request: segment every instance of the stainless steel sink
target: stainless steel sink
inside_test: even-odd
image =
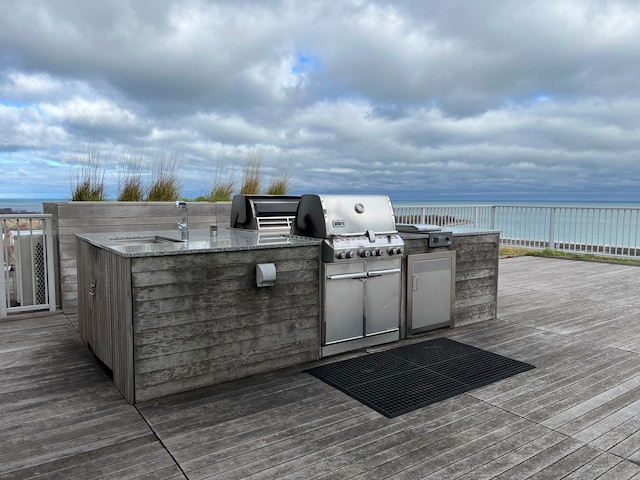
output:
[[[152,237],[144,237],[122,238],[113,239],[113,241],[123,245],[142,245],[155,244],[178,243],[183,243],[184,240],[167,237],[157,235]]]

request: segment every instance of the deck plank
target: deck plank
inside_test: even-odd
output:
[[[79,342],[77,330],[64,314],[24,316],[0,322],[0,478],[88,479],[99,478],[305,479],[438,478],[613,478],[640,478],[640,298],[640,267],[526,257],[500,260],[498,319],[448,330],[439,330],[404,342],[411,343],[441,335],[535,365],[535,369],[389,420],[302,370],[336,357],[129,406],[113,385],[108,373]],[[373,351],[395,346],[378,346]]]
[[[22,315],[18,318],[0,322],[0,478],[84,478],[127,478],[128,473],[150,472],[168,468],[183,478],[182,472],[134,407],[128,404],[115,388],[105,368],[80,343],[77,330],[63,314],[55,314],[48,317],[30,317]]]

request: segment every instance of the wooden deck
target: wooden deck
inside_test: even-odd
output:
[[[498,320],[433,333],[429,336],[444,336],[536,365],[537,369],[390,420],[302,371],[303,366],[130,406],[112,386],[108,374],[81,345],[76,330],[65,315],[21,317],[0,323],[0,478],[127,478],[254,479],[503,478],[608,478],[613,479],[640,478],[640,267],[526,257],[501,260]]]

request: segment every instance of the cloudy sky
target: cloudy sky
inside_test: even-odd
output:
[[[215,178],[239,180],[245,160],[257,152],[262,159],[261,172],[265,180],[288,169],[293,193],[367,192],[389,194],[393,200],[609,200],[640,201],[640,3],[636,0],[508,0],[306,1],[107,0],[0,0],[0,119],[0,197],[70,198],[71,180],[89,147],[100,152],[110,197],[117,195],[118,169],[129,158],[145,157],[145,174],[161,156],[179,159],[183,195],[190,198],[206,194]]]

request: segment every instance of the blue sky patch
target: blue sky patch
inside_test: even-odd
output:
[[[296,56],[296,60],[294,64],[291,69],[291,73],[298,75],[305,74],[322,70],[323,65],[320,59],[312,55],[300,52],[297,52]]]

